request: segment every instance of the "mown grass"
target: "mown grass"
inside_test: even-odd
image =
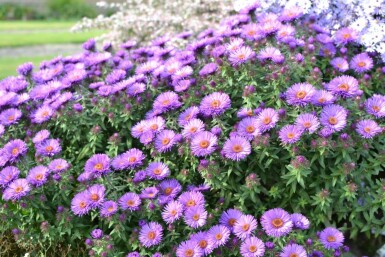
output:
[[[0,21],[0,32],[6,30],[41,30],[62,29],[68,29],[72,27],[72,26],[76,24],[76,21]]]

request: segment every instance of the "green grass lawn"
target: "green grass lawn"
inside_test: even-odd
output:
[[[75,25],[77,21],[0,21],[0,32],[6,30],[42,30],[47,29],[45,30],[58,29],[68,29]]]

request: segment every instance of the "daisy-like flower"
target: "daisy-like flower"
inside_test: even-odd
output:
[[[264,132],[269,130],[272,128],[274,128],[279,119],[279,115],[278,112],[271,108],[265,108],[267,109],[263,109],[259,114],[257,118],[258,126],[261,132]]]
[[[335,42],[339,45],[344,45],[350,42],[353,42],[358,39],[358,35],[357,31],[351,28],[343,27],[345,28],[342,28],[337,31],[336,32],[334,36],[335,38]]]
[[[158,133],[164,130],[165,126],[165,121],[163,117],[159,116],[156,116],[150,119],[146,120],[146,124],[145,128],[146,132],[148,130],[154,133]]]
[[[167,180],[163,180],[158,186],[158,188],[160,192],[160,194],[170,198],[173,199],[181,192],[182,188],[182,187],[179,182],[175,179],[165,179]]]
[[[253,231],[255,230],[257,226],[257,222],[253,216],[251,215],[243,215],[239,218],[238,218],[234,225],[233,230],[234,234],[239,238],[241,239],[245,239],[252,235]]]
[[[138,66],[135,72],[137,74],[142,74],[147,75],[151,73],[153,71],[160,66],[160,65],[161,64],[154,60],[152,60],[144,63]]]
[[[45,184],[47,181],[49,174],[49,170],[47,167],[40,165],[31,169],[28,174],[26,178],[29,184],[30,184],[36,187],[39,187]]]
[[[143,189],[140,195],[139,195],[141,199],[152,199],[156,198],[157,195],[159,191],[156,187],[147,187]]]
[[[261,218],[261,224],[263,228],[267,235],[274,237],[280,237],[286,235],[291,232],[293,225],[291,218],[289,213],[288,213],[284,210],[280,208],[275,208],[270,210],[269,210],[264,213]]]
[[[333,104],[331,105],[325,106],[321,112],[320,117],[320,121],[322,125],[331,129],[334,131],[341,131],[346,125],[346,119],[348,114],[347,112],[342,106]]]
[[[261,32],[261,27],[258,25],[254,23],[250,23],[245,25],[242,27],[242,32],[241,34],[243,38],[250,40],[256,40],[260,39],[263,35]]]
[[[285,144],[292,144],[298,141],[300,138],[303,132],[303,129],[300,127],[296,125],[286,125],[280,129],[279,133],[279,137],[282,143]]]
[[[36,146],[36,152],[41,156],[49,156],[51,157],[61,152],[61,150],[62,150],[60,145],[59,140],[55,139],[48,139],[44,141]]]
[[[276,36],[278,40],[281,40],[288,37],[293,37],[295,34],[295,28],[293,26],[289,25],[282,25],[278,31],[277,30]]]
[[[257,56],[257,59],[262,62],[266,61],[267,60],[272,60],[277,58],[283,56],[279,49],[278,49],[274,47],[267,47],[265,48],[260,50]]]
[[[245,63],[250,60],[252,60],[255,56],[255,52],[248,46],[242,46],[235,50],[230,52],[229,55],[229,60],[231,64],[231,65],[236,66]]]
[[[38,144],[43,142],[45,140],[49,138],[50,134],[51,133],[47,130],[42,130],[38,132],[37,132],[35,136],[33,137],[32,141],[34,144]]]
[[[293,213],[295,214],[291,214],[291,219],[293,223],[293,228],[295,229],[299,229],[304,230],[309,229],[310,225],[310,221],[303,215],[299,213]]]
[[[85,166],[84,168],[86,172],[91,173],[98,175],[101,175],[111,172],[110,167],[110,158],[105,154],[96,154],[86,161]]]
[[[226,226],[220,225],[215,225],[208,231],[208,235],[209,239],[213,244],[215,248],[223,245],[226,244],[230,237],[230,231]]]
[[[26,179],[17,179],[15,180],[9,184],[3,192],[2,198],[6,201],[13,200],[18,200],[29,193],[31,189]]]
[[[20,172],[18,168],[13,166],[9,166],[7,167],[6,167],[0,171],[0,186],[4,188],[8,185],[13,181],[19,177]]]
[[[158,152],[162,153],[165,152],[170,151],[172,147],[176,144],[176,134],[174,131],[170,130],[164,130],[157,134],[157,135],[155,139],[155,148]]]
[[[159,95],[155,100],[153,104],[153,109],[155,110],[159,110],[162,112],[164,112],[168,110],[175,109],[181,106],[182,104],[179,100],[179,99],[178,95],[174,92],[170,91],[168,91]]]
[[[256,237],[248,237],[250,238],[246,238],[242,243],[240,247],[240,252],[242,256],[243,257],[259,257],[264,256],[265,250],[265,246],[263,242],[263,241]]]
[[[192,79],[182,79],[184,80],[173,81],[173,85],[175,93],[176,92],[182,92],[187,90],[194,82],[194,80]]]
[[[176,81],[179,80],[183,79],[192,75],[193,71],[193,69],[189,66],[184,66],[177,70],[172,76],[172,80]]]
[[[207,212],[204,208],[203,206],[198,205],[187,209],[185,212],[184,216],[184,220],[187,225],[191,227],[196,229],[196,228],[204,226],[206,223],[207,216]]]
[[[213,243],[209,240],[208,233],[209,232],[197,232],[199,233],[192,234],[189,240],[196,241],[198,245],[201,249],[202,250],[204,255],[208,255],[212,252],[214,248]]]
[[[155,222],[149,222],[142,227],[139,233],[139,239],[140,243],[144,245],[147,248],[157,245],[161,242],[163,234],[163,229],[161,225],[159,223]]]
[[[53,159],[48,165],[49,170],[55,173],[60,173],[68,170],[70,166],[70,165],[66,160],[62,159]]]
[[[226,158],[237,161],[239,161],[246,158],[251,152],[251,146],[249,142],[245,138],[238,136],[233,136],[226,141],[223,147],[223,151]]]
[[[16,161],[16,160],[27,152],[27,146],[25,142],[19,139],[9,141],[7,144],[4,145],[3,150],[5,155],[8,159],[8,161],[12,162]]]
[[[88,197],[88,200],[90,208],[93,208],[100,207],[104,201],[105,193],[105,188],[104,186],[99,184],[95,184],[87,189],[85,192]]]
[[[85,192],[81,192],[77,194],[76,194],[72,200],[71,203],[71,209],[74,214],[78,216],[81,216],[88,213],[89,212],[91,208],[90,207],[89,197],[87,193]]]
[[[372,138],[378,134],[379,134],[382,132],[382,128],[373,120],[360,120],[356,125],[356,132],[362,137],[368,139],[368,138]]]
[[[182,217],[184,209],[184,205],[177,201],[170,201],[165,207],[162,212],[162,214],[161,214],[164,221],[168,224],[172,223]]]
[[[145,158],[145,156],[141,150],[134,148],[132,148],[124,153],[115,157],[111,162],[111,166],[116,170],[132,169],[134,168],[142,165],[142,162]]]
[[[13,108],[2,111],[0,114],[0,124],[7,126],[14,124],[18,122],[22,116],[22,112],[20,110]]]
[[[115,201],[111,201],[111,200],[103,203],[100,209],[100,216],[103,217],[109,217],[116,213],[118,209],[118,205]]]
[[[189,121],[196,118],[199,113],[199,108],[195,106],[192,106],[188,108],[181,113],[178,118],[178,125],[182,127],[186,125]]]
[[[169,176],[170,175],[170,171],[167,165],[161,162],[153,162],[151,163],[150,163],[146,170],[147,175],[152,179],[161,180]]]
[[[192,119],[185,125],[183,129],[182,134],[185,138],[190,138],[197,133],[200,132],[204,131],[205,125],[202,120],[198,119]]]
[[[358,82],[354,77],[343,75],[345,76],[340,76],[333,79],[327,84],[326,84],[325,88],[335,94],[340,95],[344,97],[353,97],[361,94],[362,92],[359,88]]]
[[[280,252],[280,257],[290,257],[294,256],[299,257],[306,257],[308,256],[304,247],[300,245],[296,244],[289,244],[283,248],[281,254]]]
[[[136,184],[140,182],[145,181],[147,177],[147,172],[144,170],[139,170],[141,171],[137,171],[134,175],[133,182]]]
[[[385,117],[385,97],[381,95],[375,94],[374,95],[365,101],[365,108],[367,112],[368,113],[375,116],[377,118]]]
[[[311,84],[305,83],[297,83],[293,85],[286,91],[286,100],[289,105],[298,105],[303,106],[310,102],[316,90]]]
[[[199,132],[195,135],[193,137],[191,141],[191,149],[194,156],[196,156],[200,157],[209,155],[216,150],[217,142],[217,136],[210,132],[204,131],[203,132]]]
[[[197,191],[188,191],[183,193],[179,196],[178,201],[183,204],[186,209],[196,206],[200,206],[204,207],[205,203],[205,201],[204,197],[202,193]]]
[[[146,131],[148,124],[146,120],[142,120],[136,124],[131,128],[131,135],[135,138],[140,138]],[[150,132],[151,135],[154,135],[152,134],[154,133]]]
[[[331,60],[330,63],[333,67],[335,69],[341,72],[344,72],[348,70],[349,68],[349,63],[344,58],[340,57],[336,57]]]
[[[317,90],[314,94],[311,99],[311,103],[314,105],[319,106],[325,106],[334,103],[335,99],[334,95],[330,92],[325,90]]]
[[[317,117],[314,115],[310,113],[303,113],[305,114],[300,114],[296,119],[295,124],[303,130],[305,131],[309,131],[310,134],[314,133],[318,128],[320,124]]]
[[[197,242],[194,240],[188,240],[190,241],[185,241],[181,243],[178,247],[176,251],[176,256],[179,257],[199,257],[203,256],[203,252],[201,248],[199,247]]]
[[[230,42],[225,45],[227,51],[229,52],[233,52],[237,50],[244,45],[244,40],[241,38],[236,38],[231,40],[230,41]]]
[[[49,120],[54,114],[55,113],[53,109],[50,107],[46,105],[44,105],[40,107],[32,114],[31,119],[33,123],[37,123],[39,124]]]
[[[220,218],[219,222],[220,224],[225,226],[231,230],[229,231],[233,231],[235,223],[239,220],[239,218],[243,215],[241,211],[234,209],[230,209],[228,210],[223,212]]]
[[[201,113],[206,116],[218,116],[222,114],[228,109],[229,109],[231,105],[231,101],[229,96],[225,93],[215,92],[211,94],[204,97],[201,102],[199,108]]]
[[[240,118],[242,118],[254,116],[254,111],[250,108],[241,108],[237,113],[237,117]]]
[[[146,85],[143,83],[133,83],[135,84],[128,85],[127,88],[127,94],[132,97],[136,96],[142,93],[146,90]]]
[[[246,117],[241,120],[238,125],[237,130],[238,135],[239,135],[249,140],[251,140],[257,136],[262,134],[261,133],[260,127],[258,123],[258,119],[254,117]]]
[[[120,198],[118,202],[121,209],[123,210],[127,210],[134,211],[138,210],[141,203],[141,200],[139,196],[135,193],[129,192],[130,193],[126,193],[122,196]]]
[[[373,61],[371,57],[366,53],[362,53],[353,57],[350,63],[351,68],[357,72],[358,73],[363,73],[368,71],[372,69],[373,65]]]
[[[321,231],[319,238],[320,241],[326,249],[337,249],[342,246],[344,241],[344,237],[343,233],[336,229],[337,228],[328,227]]]

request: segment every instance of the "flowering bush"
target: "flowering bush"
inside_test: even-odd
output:
[[[384,153],[383,119],[385,115],[384,76],[374,54],[363,52],[356,44],[355,30],[343,27],[331,37],[323,27],[310,23],[296,8],[284,10],[280,13],[255,12],[255,4],[222,21],[218,29],[207,29],[188,41],[186,48],[170,47],[170,37],[160,37],[147,46],[136,46],[135,41],[127,41],[117,50],[107,43],[99,52],[92,38],[83,45],[84,52],[75,56],[61,57],[45,62],[35,72],[29,62],[18,67],[19,76],[6,78],[0,82],[0,127],[2,147],[0,151],[0,184],[2,188],[1,232],[12,230],[20,247],[30,252],[48,251],[51,247],[84,253],[86,244],[90,255],[131,256],[201,256],[211,254],[226,256],[333,256],[338,256],[347,249],[342,233],[329,225],[341,228],[349,237],[356,238],[360,231],[372,238],[379,235],[384,228],[382,211],[385,204],[385,183],[383,179]],[[187,39],[189,34],[184,34],[178,38]]]

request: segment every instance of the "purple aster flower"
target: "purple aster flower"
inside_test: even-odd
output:
[[[9,167],[6,167],[0,171],[0,186],[4,188],[8,186],[11,182],[18,178],[20,172],[17,167],[11,166],[7,166]]]
[[[152,199],[156,198],[157,194],[158,196],[159,190],[155,187],[148,187],[144,188],[141,192],[140,197],[142,199]]]
[[[185,138],[190,138],[199,132],[200,132],[204,131],[205,127],[205,125],[202,120],[198,119],[192,119],[186,124],[185,124],[183,129],[182,134]]]
[[[325,106],[334,103],[335,99],[334,95],[330,92],[325,90],[317,90],[312,97],[311,102],[313,105],[320,106]]]
[[[153,104],[153,109],[155,110],[159,110],[162,112],[164,112],[168,110],[179,108],[182,104],[183,103],[179,102],[179,98],[177,94],[176,93],[171,91],[167,91],[159,95],[155,100]]]
[[[109,217],[116,213],[118,209],[118,205],[115,201],[111,201],[111,200],[103,203],[100,209],[100,213],[101,217]]]
[[[20,110],[13,108],[2,111],[0,114],[0,122],[2,125],[7,126],[17,123],[22,116],[22,112]]]
[[[139,233],[139,240],[141,244],[142,244],[147,248],[151,247],[152,246],[157,245],[161,242],[163,234],[163,230],[162,226],[158,223],[154,222],[150,222],[148,223],[142,227]]]
[[[227,52],[234,52],[244,45],[244,40],[241,38],[234,38],[236,39],[231,39],[230,42],[225,45]]]
[[[261,132],[265,132],[271,129],[272,128],[274,128],[279,119],[279,115],[277,111],[271,108],[265,108],[267,109],[263,109],[259,114],[257,118],[257,121],[259,129]]]
[[[3,197],[2,195],[3,200],[7,201],[12,200],[18,200],[22,197],[27,195],[31,189],[26,179],[16,179],[8,185],[8,186],[3,192]]]
[[[303,132],[303,129],[300,127],[296,125],[286,125],[280,129],[279,133],[279,137],[282,143],[285,144],[292,144],[298,141],[300,138]]]
[[[241,108],[237,113],[237,117],[240,118],[250,117],[254,115],[254,111],[250,108]]]
[[[5,129],[5,127],[4,126],[0,124],[0,138],[4,135]]]
[[[141,182],[145,180],[146,180],[147,176],[147,172],[144,170],[139,170],[141,171],[137,171],[134,175],[133,180],[133,182],[136,184]]]
[[[320,124],[317,117],[314,115],[310,113],[303,113],[305,114],[301,114],[296,118],[295,125],[296,125],[305,131],[309,131],[310,134],[314,133],[318,128]]]
[[[185,91],[194,83],[195,83],[193,79],[185,79],[183,80],[173,81],[172,85],[173,85],[175,91],[177,92],[181,92]]]
[[[346,125],[346,119],[348,114],[347,112],[342,106],[333,104],[331,105],[325,106],[322,110],[320,116],[320,121],[322,125],[331,129],[335,131],[341,131]]]
[[[343,28],[342,28],[337,31],[336,30],[335,36],[334,34],[336,44],[340,45],[344,45],[350,42],[353,42],[358,39],[358,33],[354,29],[345,27]]]
[[[160,193],[160,194],[171,198],[172,199],[174,198],[181,192],[182,188],[182,187],[179,182],[175,179],[166,179],[168,180],[163,180],[158,186]]]
[[[168,224],[172,223],[182,217],[184,209],[184,206],[180,202],[171,200],[167,205],[166,205],[161,214],[164,221]]]
[[[237,222],[239,218],[243,215],[241,211],[234,209],[230,209],[228,210],[223,212],[220,218],[219,222],[220,224],[225,226],[231,230],[229,231],[233,231],[235,223]]]
[[[47,167],[40,165],[31,169],[28,174],[26,178],[29,184],[30,184],[36,187],[39,187],[45,184],[47,181],[49,174],[49,170]]]
[[[359,89],[358,81],[353,77],[344,75],[345,76],[340,76],[335,78],[332,80],[327,84],[326,84],[325,88],[335,94],[340,95],[344,97],[353,97],[359,95],[363,92]]]
[[[261,219],[261,224],[263,228],[267,235],[275,237],[280,237],[287,234],[291,232],[293,225],[291,218],[289,213],[288,213],[284,210],[280,208],[277,208],[266,211],[262,216]]]
[[[257,222],[253,216],[251,215],[240,215],[242,216],[238,218],[234,225],[233,229],[233,233],[239,238],[244,240],[245,239],[252,235],[253,231],[255,230],[257,226]]]
[[[310,102],[316,90],[311,84],[305,83],[297,83],[293,85],[286,91],[286,100],[289,105],[299,105],[303,106]]]
[[[89,39],[85,42],[84,42],[82,46],[84,50],[93,51],[95,51],[96,47],[96,43],[95,39],[91,38],[92,39]]]
[[[43,141],[49,138],[50,134],[51,133],[47,130],[42,130],[38,132],[37,132],[33,139],[32,140],[33,143],[36,144],[42,143]]]
[[[282,26],[281,26],[279,30],[278,30],[276,34],[276,38],[280,41],[284,40],[286,38],[290,37],[294,37],[295,35],[295,28],[293,26],[289,25],[284,25]]]
[[[229,107],[230,109],[231,101],[229,95],[228,95],[224,93],[217,92],[215,92],[211,94],[204,97],[201,102],[199,108],[201,113],[205,115],[206,116],[218,116],[225,112]]]
[[[167,165],[161,162],[154,162],[150,163],[146,170],[146,172],[149,177],[157,180],[161,180],[169,176],[170,175],[170,171]]]
[[[304,230],[309,229],[310,225],[310,221],[303,215],[299,213],[294,213],[292,214],[291,215],[291,219],[293,224],[293,228],[295,229],[299,229]]]
[[[77,194],[76,194],[72,200],[71,203],[71,209],[74,214],[78,216],[81,216],[88,213],[90,210],[90,206],[89,197],[87,193],[85,192],[81,192]]]
[[[204,255],[208,255],[211,254],[214,248],[214,246],[212,242],[210,241],[208,236],[208,232],[199,232],[194,234],[193,233],[190,237],[190,240],[195,241],[201,249]]]
[[[55,139],[48,139],[37,145],[36,146],[36,153],[40,155],[41,156],[49,156],[51,157],[61,152],[62,149],[61,148],[59,140]]]
[[[182,127],[186,125],[189,121],[196,118],[199,113],[199,108],[195,106],[193,106],[188,108],[181,113],[178,118],[178,125]]]
[[[154,133],[157,133],[163,131],[165,127],[165,122],[166,122],[163,117],[159,116],[154,116],[156,117],[151,118],[147,120],[146,119],[146,124],[145,128],[146,132],[148,130]]]
[[[199,247],[197,242],[194,240],[188,240],[190,241],[185,241],[181,243],[178,247],[176,251],[176,256],[179,257],[199,257],[203,256],[203,252],[201,248]]]
[[[178,201],[183,204],[186,209],[196,206],[200,206],[204,207],[205,203],[205,201],[204,197],[202,193],[197,191],[188,191],[183,193],[179,196]]]
[[[245,63],[249,60],[253,59],[255,56],[255,52],[248,46],[242,46],[235,50],[230,52],[229,55],[229,60],[232,66],[237,66],[244,63]]]
[[[135,251],[136,252],[131,252],[126,255],[126,257],[141,257],[141,255],[139,253]]]
[[[218,69],[218,67],[216,63],[210,63],[206,64],[199,72],[199,75],[203,77],[209,75],[214,74]]]
[[[230,237],[230,231],[226,226],[220,225],[216,225],[209,229],[208,234],[209,239],[213,244],[215,248],[226,244]]]
[[[155,139],[155,149],[161,153],[165,152],[170,151],[172,147],[176,144],[176,134],[174,131],[170,130],[164,130],[157,134],[157,135]]]
[[[272,60],[283,57],[283,56],[279,49],[278,49],[274,47],[267,47],[261,50],[260,50],[257,56],[258,60],[262,62],[266,61],[267,60]]]
[[[217,142],[217,138],[213,133],[205,131],[197,133],[192,139],[191,142],[191,149],[194,156],[198,156],[200,157],[209,155],[216,150]]]
[[[24,63],[18,66],[17,70],[18,74],[20,74],[22,76],[26,76],[30,75],[33,69],[33,63],[31,62],[26,62],[28,63]]]
[[[143,133],[140,137],[140,142],[145,145],[146,145],[150,144],[153,140],[155,135],[154,134],[152,131],[147,131]]]
[[[160,63],[158,61],[152,60],[139,65],[136,70],[135,72],[137,75],[144,74],[142,75],[147,75],[154,71],[156,69],[160,66]]]
[[[196,228],[204,226],[206,223],[207,216],[207,212],[204,208],[203,206],[198,205],[187,209],[185,212],[184,216],[184,220],[187,225],[191,227],[196,229]]]
[[[326,249],[337,249],[342,246],[344,241],[344,237],[342,233],[338,230],[334,228],[330,227],[327,227],[320,233],[319,238],[320,241]]]
[[[184,79],[192,75],[193,71],[193,69],[189,66],[184,66],[179,69],[175,71],[175,72],[172,76],[172,80],[176,81],[179,80]]]
[[[124,79],[126,75],[126,71],[119,69],[117,69],[112,71],[106,76],[105,81],[107,84],[112,85],[119,82],[120,81]]]
[[[95,239],[101,239],[103,236],[103,231],[100,229],[94,229],[91,233],[91,237]]]
[[[162,257],[163,255],[161,253],[157,252],[153,254],[152,257]]]
[[[250,23],[243,26],[242,27],[242,32],[241,34],[243,38],[254,41],[255,40],[257,40],[263,37],[263,32],[262,34],[261,28],[258,24],[252,23]]]
[[[99,184],[95,184],[87,189],[85,192],[88,198],[89,207],[92,208],[100,207],[103,204],[105,195],[105,188],[104,186]]]
[[[44,105],[40,107],[32,114],[31,119],[33,123],[37,123],[39,124],[49,120],[54,114],[55,113],[53,109],[50,107],[46,105]]]
[[[96,154],[94,155],[86,161],[84,169],[86,172],[91,173],[97,175],[101,175],[111,172],[110,167],[110,158],[105,154]]]
[[[281,254],[280,252],[280,257],[289,257],[293,256],[302,257],[307,257],[307,254],[305,249],[303,246],[296,244],[289,244],[283,248]]]
[[[142,165],[142,162],[145,158],[145,156],[141,150],[134,148],[132,148],[124,153],[117,156],[112,160],[111,165],[115,170],[118,170],[131,169]]]
[[[263,241],[256,237],[252,237],[254,236],[247,238],[242,242],[242,243],[240,247],[240,252],[242,256],[243,257],[259,257],[264,256],[265,250],[265,246],[263,242]]]
[[[371,57],[366,53],[362,53],[353,57],[350,63],[351,68],[357,72],[358,73],[363,73],[368,71],[372,69],[373,65],[373,61]]]
[[[143,134],[145,131],[147,127],[147,121],[143,120],[135,124],[131,129],[131,135],[135,138],[140,138]],[[152,132],[151,133],[152,135]]]
[[[381,95],[374,94],[374,95],[365,101],[365,108],[367,112],[368,113],[373,115],[377,118],[380,118],[385,116],[385,97]]]
[[[343,58],[339,57],[336,57],[330,61],[330,63],[334,68],[335,69],[341,72],[344,72],[348,70],[349,69],[349,65],[347,61]]]
[[[17,160],[20,156],[24,155],[27,151],[27,146],[25,142],[19,139],[15,139],[17,140],[12,140],[8,142],[8,143],[4,145],[3,150],[5,154],[5,155],[8,159],[8,161],[13,162]]]
[[[138,210],[141,203],[141,200],[139,196],[135,193],[129,192],[130,193],[126,193],[122,196],[120,198],[118,202],[121,209],[123,210],[127,210],[134,211]]]
[[[261,132],[260,127],[258,123],[258,119],[257,119],[253,117],[245,117],[247,118],[243,118],[239,123],[237,129],[237,133],[241,136],[245,137],[246,139],[251,140],[257,136],[261,135]]]
[[[382,128],[373,120],[360,120],[356,125],[356,132],[361,135],[361,137],[368,139],[368,138],[372,138],[378,134],[379,134],[382,132]]]
[[[98,86],[97,94],[100,96],[105,97],[110,96],[113,91],[113,87],[111,86],[104,85],[99,87]]]
[[[127,94],[132,97],[136,96],[142,93],[146,90],[146,85],[143,83],[135,83],[133,84],[128,86],[127,89]]]
[[[232,137],[231,137],[224,143],[223,150],[225,157],[232,160],[239,161],[246,158],[251,152],[251,146],[249,142],[245,138],[238,136],[234,136]]]

